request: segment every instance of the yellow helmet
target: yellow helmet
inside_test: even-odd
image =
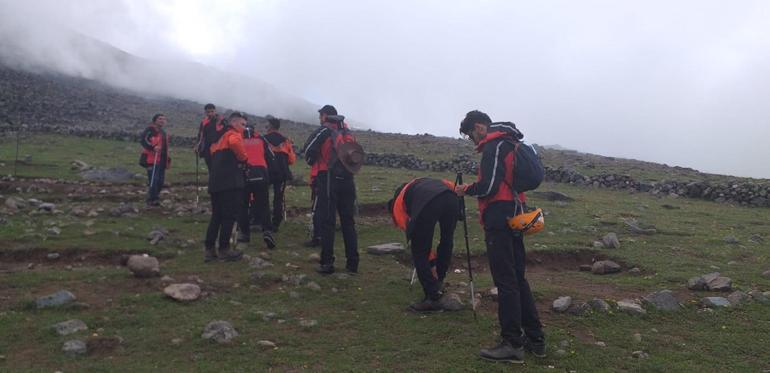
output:
[[[508,219],[508,223],[510,228],[517,231],[520,231],[527,235],[536,233],[542,230],[545,224],[542,209],[538,208],[533,211],[525,213],[522,213]]]

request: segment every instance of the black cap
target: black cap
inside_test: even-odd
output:
[[[335,107],[331,105],[325,105],[320,109],[319,108],[318,112],[321,113],[329,115],[337,115],[337,111]]]

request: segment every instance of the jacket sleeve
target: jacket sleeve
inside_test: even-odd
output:
[[[311,135],[303,148],[304,148],[304,156],[306,161],[309,165],[313,165],[319,157],[323,143],[329,135],[330,132],[328,128],[324,127],[321,127],[312,134]]]
[[[144,131],[141,136],[140,145],[141,143],[142,147],[148,150],[152,150],[154,149],[153,138],[157,134],[153,131],[152,127],[147,127]]]
[[[237,135],[228,137],[228,147],[232,150],[236,157],[239,161],[243,162],[247,161],[249,155],[247,155],[242,137]]]
[[[504,160],[505,154],[502,149],[504,141],[499,141],[496,143],[491,143],[486,145],[483,150],[479,176],[477,181],[469,186],[465,191],[465,194],[481,198],[496,194],[500,184],[505,176],[505,164]]]

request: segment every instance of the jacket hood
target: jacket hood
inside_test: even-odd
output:
[[[485,138],[481,140],[476,149],[479,153],[482,151],[485,144],[499,138],[507,138],[516,141],[523,139],[524,135],[517,129],[514,123],[510,122],[496,122],[489,125],[487,134]]]

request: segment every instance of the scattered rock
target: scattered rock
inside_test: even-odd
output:
[[[557,312],[565,312],[569,308],[572,303],[572,298],[569,296],[562,296],[554,300],[552,305],[552,309]]]
[[[649,358],[649,354],[643,351],[636,351],[632,352],[632,357],[638,359],[644,359]]]
[[[646,311],[641,305],[634,300],[624,299],[617,302],[618,310],[634,315],[645,315]]]
[[[701,304],[706,307],[712,308],[729,307],[731,304],[726,298],[722,297],[705,297],[701,300]]]
[[[92,167],[85,162],[81,160],[73,160],[71,163],[71,169],[77,171],[85,171],[91,168]]]
[[[72,355],[83,355],[87,353],[87,347],[86,343],[81,340],[72,340],[66,341],[63,345],[62,350],[65,354]]]
[[[730,244],[738,244],[741,242],[733,235],[729,235],[724,238],[724,242]]]
[[[669,290],[662,290],[650,294],[644,297],[644,301],[651,305],[656,309],[664,311],[676,311],[680,309],[680,302],[674,297],[673,293]]]
[[[572,315],[577,316],[583,316],[589,314],[591,310],[591,307],[588,303],[584,302],[576,302],[571,305],[566,312]]]
[[[318,324],[319,323],[315,320],[300,320],[299,325],[305,328],[312,328],[317,326]]]
[[[611,232],[607,234],[602,238],[602,243],[604,247],[612,249],[621,247],[620,246],[620,242],[616,234],[617,233]]]
[[[271,348],[276,348],[277,346],[274,342],[267,340],[261,340],[256,342],[258,346],[262,347]]]
[[[160,279],[162,283],[163,282],[174,282],[175,280],[171,277],[167,275],[165,275]]]
[[[754,234],[749,237],[749,241],[753,243],[760,243],[764,242],[764,237],[758,234]]]
[[[23,209],[27,207],[27,202],[21,199],[13,197],[10,197],[5,200],[5,206],[9,209],[13,211],[17,211],[21,209]]]
[[[259,257],[255,257],[250,260],[249,265],[253,268],[254,268],[258,270],[274,266],[271,262],[265,260]]]
[[[762,272],[762,277],[766,278],[770,278],[770,270],[769,270]]]
[[[159,230],[154,230],[149,233],[147,238],[150,242],[151,245],[155,245],[159,242],[165,238],[166,233],[163,232],[165,231]]]
[[[57,236],[61,234],[61,229],[58,227],[54,226],[46,230],[46,232],[50,235]]]
[[[641,343],[642,341],[642,335],[639,333],[635,333],[632,337],[633,341],[637,343]]]
[[[317,253],[311,253],[313,254],[308,255],[308,261],[314,263],[320,263],[320,255]]]
[[[87,325],[83,321],[75,319],[62,322],[53,325],[53,329],[60,335],[64,336],[88,329]]]
[[[756,290],[751,290],[748,294],[753,300],[766,305],[770,305],[770,297],[766,294],[760,291]]]
[[[56,208],[56,205],[52,203],[42,203],[38,205],[38,210],[43,211],[49,212],[53,212]]]
[[[195,284],[187,283],[180,284],[172,284],[163,289],[164,294],[173,299],[182,302],[187,302],[194,301],[200,298],[201,294],[201,290],[199,286]]]
[[[588,302],[592,309],[598,312],[604,313],[608,313],[609,312],[611,308],[609,304],[605,301],[603,299],[595,298]]]
[[[605,245],[600,241],[594,241],[592,245],[594,249],[601,249],[605,248]]]
[[[750,296],[744,292],[740,291],[736,291],[727,296],[727,298],[731,305],[735,306],[740,304],[745,303],[751,300]]]
[[[696,277],[690,278],[688,281],[687,287],[690,291],[691,290],[697,291],[706,290],[706,283],[702,276],[698,276]]]
[[[63,306],[75,302],[77,298],[70,292],[66,290],[61,290],[53,294],[38,298],[36,301],[36,305],[38,309],[56,307]]]
[[[610,260],[601,260],[603,261],[598,261],[593,264],[592,269],[592,273],[601,275],[606,274],[616,273],[621,271],[621,266],[618,264]]]
[[[698,277],[694,277],[688,280],[688,289],[693,290],[713,290],[714,288],[725,289],[725,286],[731,286],[731,280],[725,277],[721,277],[719,272],[713,272]],[[725,290],[720,291],[729,291],[729,287]]]
[[[58,253],[50,253],[45,257],[49,260],[56,260],[60,258],[60,254]]]
[[[155,277],[160,275],[159,262],[157,258],[144,254],[146,255],[130,255],[126,264],[128,268],[136,277],[143,278]]]
[[[319,291],[321,290],[321,286],[317,283],[313,281],[311,281],[306,285],[307,287],[308,288],[315,291]]]
[[[132,214],[138,214],[139,210],[134,204],[128,203],[121,203],[120,205],[114,208],[110,209],[110,215],[114,217],[121,217],[125,215]],[[159,232],[162,234],[165,232],[161,231]],[[152,240],[152,236],[148,239]],[[152,235],[154,231],[150,233]]]
[[[606,343],[602,341],[597,341],[595,344],[599,347],[606,347]]]
[[[728,291],[732,290],[732,282],[730,278],[721,276],[708,281],[707,282],[707,289],[711,291]]]
[[[631,275],[632,275],[636,276],[641,275],[641,270],[637,267],[633,267],[627,272]]]
[[[283,282],[291,284],[295,286],[299,286],[303,284],[303,283],[307,281],[307,275],[303,274],[297,274],[295,275],[282,275],[282,278],[281,278]],[[319,289],[320,291],[320,287],[319,285]]]
[[[206,339],[213,340],[219,343],[227,343],[231,342],[233,338],[237,337],[239,335],[238,333],[229,322],[220,320],[215,321],[211,321],[204,329],[201,338]]]
[[[657,233],[657,229],[653,226],[645,227],[640,226],[639,224],[632,221],[624,221],[630,233],[641,235],[653,235]]]
[[[464,305],[460,298],[458,294],[454,293],[446,294],[439,299],[439,303],[444,310],[451,311],[458,311],[463,309]]]
[[[485,295],[492,299],[493,301],[497,301],[499,296],[499,291],[497,287],[491,287],[486,293],[485,291]]]
[[[401,243],[387,243],[383,244],[370,246],[367,249],[367,253],[374,255],[400,254],[405,252],[405,249]]]

